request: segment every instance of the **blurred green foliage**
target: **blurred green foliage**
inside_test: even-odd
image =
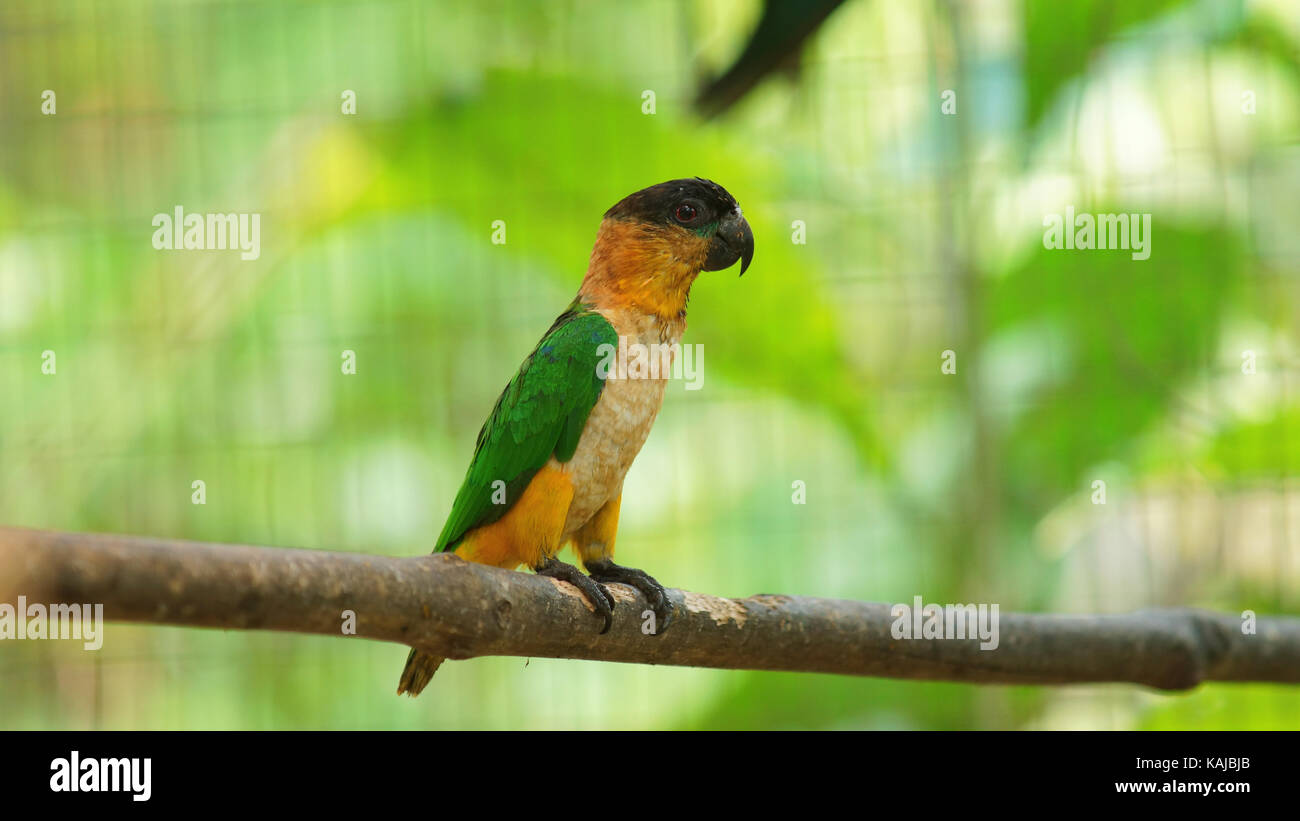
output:
[[[1062,97],[1062,88],[1085,72],[1094,57],[1119,37],[1131,36],[1133,29],[1165,15],[1182,4],[1179,0],[1140,0],[1136,2],[1120,2],[1116,0],[1097,0],[1085,3],[1062,3],[1051,0],[1024,0],[1022,18],[1025,53],[1024,63],[1026,119],[1031,126],[1039,123],[1047,113],[1049,107]],[[1241,14],[1240,3],[1230,0],[1219,7],[1235,9],[1238,20]]]

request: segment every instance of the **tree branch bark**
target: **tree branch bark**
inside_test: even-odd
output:
[[[344,611],[355,612],[356,636],[405,644],[456,659],[493,655],[565,658],[734,669],[795,671],[994,684],[1063,684],[1125,682],[1172,690],[1192,688],[1203,681],[1258,681],[1300,683],[1300,619],[1260,617],[1255,635],[1243,634],[1239,616],[1189,609],[1151,610],[1119,615],[1000,614],[998,648],[981,651],[979,640],[894,640],[890,605],[776,595],[728,599],[672,589],[676,620],[660,635],[642,634],[645,600],[625,585],[610,586],[618,602],[611,631],[599,636],[600,621],[574,587],[551,579],[472,564],[450,555],[399,558],[318,551],[0,528],[0,602],[98,603],[108,620],[230,629],[260,629],[343,636]]]

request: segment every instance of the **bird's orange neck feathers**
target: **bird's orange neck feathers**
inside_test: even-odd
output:
[[[579,298],[597,308],[629,311],[656,316],[665,323],[683,322],[691,285],[703,266],[708,254],[709,240],[681,227],[607,218],[601,223],[586,275],[579,290]]]

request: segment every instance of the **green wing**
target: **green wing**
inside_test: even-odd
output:
[[[469,531],[498,520],[514,505],[533,477],[553,455],[562,463],[573,457],[589,414],[605,385],[597,370],[605,344],[618,345],[617,333],[604,317],[576,301],[554,323],[502,393],[479,434],[472,462],[434,551],[453,550]],[[505,504],[493,504],[494,491],[500,500],[498,481],[505,482]]]

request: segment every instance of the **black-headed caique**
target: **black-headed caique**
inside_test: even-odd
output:
[[[435,548],[475,562],[511,569],[525,564],[539,574],[570,582],[581,590],[609,629],[614,600],[602,582],[623,582],[641,591],[655,610],[660,631],[668,626],[672,608],[663,587],[647,573],[612,562],[624,476],[643,444],[660,409],[666,387],[665,378],[622,378],[599,367],[604,353],[620,343],[665,346],[678,345],[686,326],[686,307],[691,286],[700,272],[722,270],[740,260],[742,275],[753,256],[753,235],[735,199],[717,183],[696,178],[667,181],[629,195],[607,211],[600,225],[588,268],[575,299],[553,324],[501,394],[478,436],[472,461]],[[397,691],[418,696],[444,659],[412,649]],[[554,558],[559,550],[571,542],[590,576]]]

